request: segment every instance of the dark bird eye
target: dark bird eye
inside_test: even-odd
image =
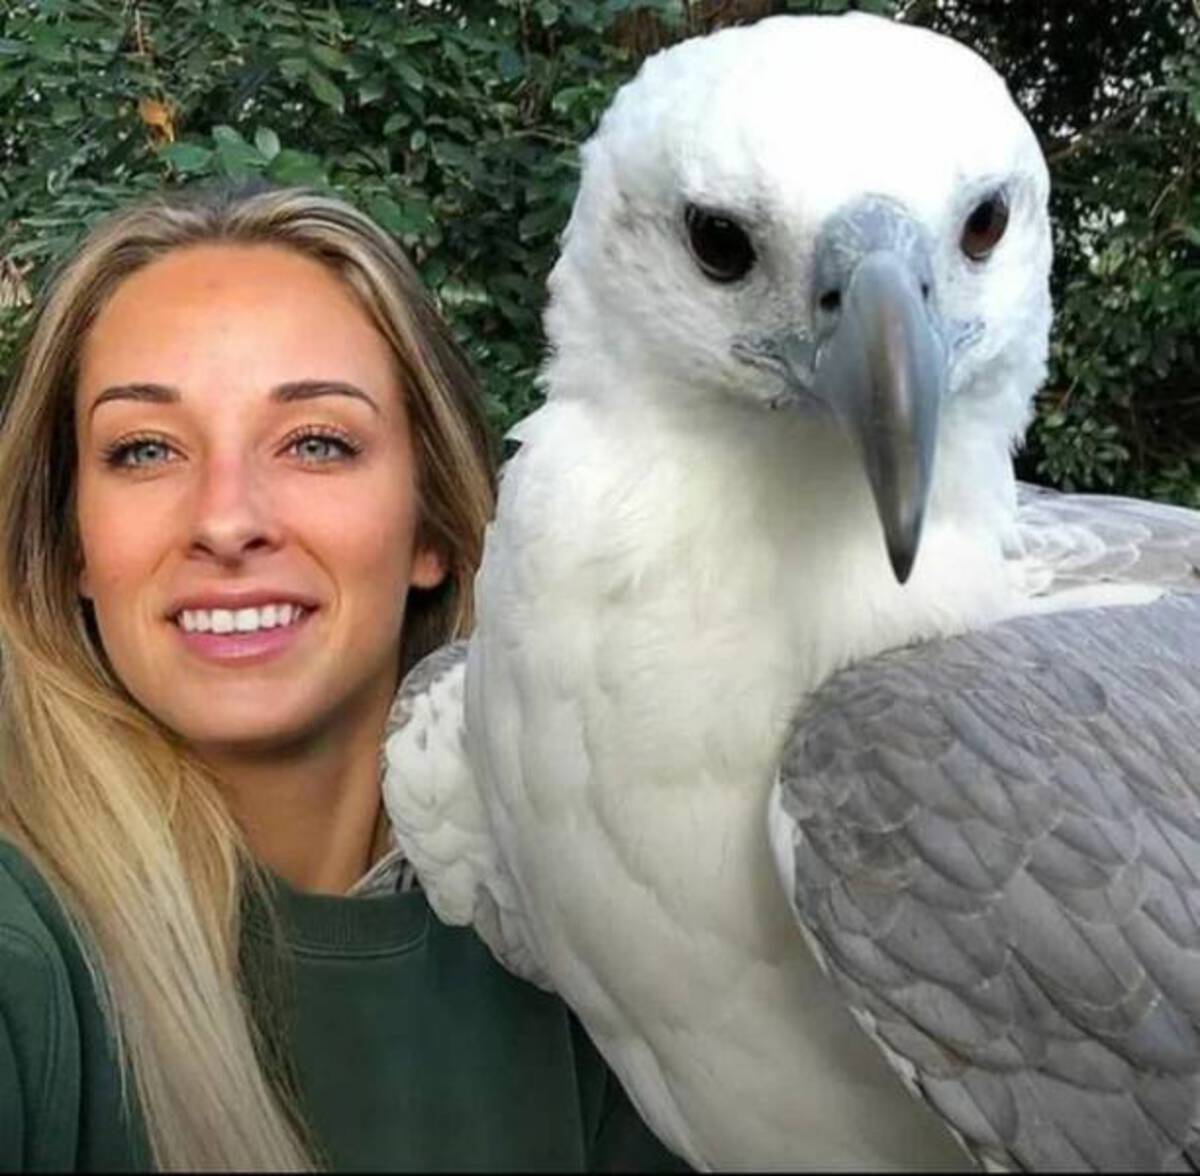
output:
[[[713,281],[727,283],[741,279],[750,271],[756,261],[756,255],[749,237],[743,228],[730,218],[689,205],[685,214],[686,223],[691,249],[702,271]]]
[[[961,246],[964,253],[973,260],[982,261],[988,257],[1004,235],[1009,219],[1008,202],[1003,192],[996,192],[978,204],[966,220],[961,237]]]

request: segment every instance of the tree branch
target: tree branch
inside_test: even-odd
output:
[[[1080,153],[1094,142],[1126,120],[1137,115],[1153,101],[1171,92],[1168,87],[1160,86],[1148,90],[1135,101],[1117,110],[1076,134],[1074,138],[1059,148],[1046,150],[1047,163],[1053,164]]]

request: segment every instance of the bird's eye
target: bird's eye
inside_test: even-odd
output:
[[[745,230],[729,217],[707,211],[689,204],[685,214],[689,242],[694,256],[701,269],[711,280],[722,283],[734,282],[744,277],[754,265],[756,256],[751,240]]]
[[[990,255],[1005,233],[1009,218],[1009,209],[1007,199],[1002,191],[997,191],[979,203],[967,218],[961,235],[961,249],[971,260],[982,261]]]

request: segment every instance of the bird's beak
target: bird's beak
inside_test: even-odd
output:
[[[817,352],[813,392],[828,405],[859,450],[883,530],[889,557],[897,582],[906,583],[916,557],[931,483],[940,405],[946,383],[947,356],[937,318],[912,264],[893,249],[881,248],[864,253],[841,284],[839,308]]]

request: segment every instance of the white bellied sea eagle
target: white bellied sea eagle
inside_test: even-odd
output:
[[[506,965],[567,999],[659,1137],[697,1168],[1188,1168],[1200,1161],[1200,516],[1180,508],[1019,488],[1010,461],[1046,368],[1050,319],[1048,173],[1034,136],[997,75],[974,52],[930,32],[868,16],[774,18],[685,43],[654,56],[620,92],[584,151],[581,187],[550,283],[546,404],[519,425],[477,582],[478,624],[468,644],[439,651],[413,672],[398,697],[387,743],[385,794],[394,827],[440,917],[475,926]]]

